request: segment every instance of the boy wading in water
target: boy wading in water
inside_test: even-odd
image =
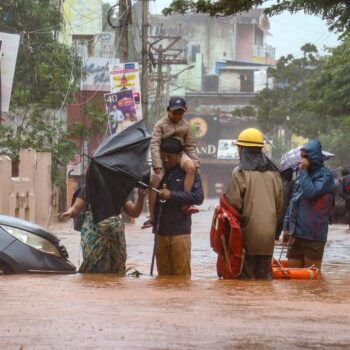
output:
[[[164,175],[164,169],[160,153],[160,146],[163,139],[173,137],[178,139],[183,145],[184,151],[179,164],[186,174],[184,184],[184,192],[190,192],[194,183],[196,172],[199,167],[199,160],[195,141],[192,133],[190,124],[184,119],[184,113],[187,111],[186,102],[182,97],[171,97],[167,109],[168,115],[159,120],[155,125],[153,130],[151,142],[151,148],[152,166],[150,180],[151,187],[158,187]],[[148,197],[149,201],[150,218],[143,224],[142,228],[152,227],[155,222],[155,206],[157,199],[157,193],[153,191],[149,191]],[[181,208],[187,216],[198,212],[198,209],[192,206],[185,205]]]

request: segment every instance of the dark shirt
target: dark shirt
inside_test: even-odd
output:
[[[166,183],[166,188],[172,192],[171,198],[163,205],[162,214],[160,220],[158,233],[161,235],[166,235],[191,234],[191,215],[185,215],[182,208],[184,204],[193,205],[199,205],[203,203],[204,198],[201,180],[199,174],[196,174],[194,183],[190,192],[184,192],[183,187],[186,174],[184,170],[179,166],[167,170],[159,186],[160,190]],[[156,208],[156,216],[158,219],[159,207],[160,204],[158,200]],[[154,233],[157,227],[157,223],[154,227]]]

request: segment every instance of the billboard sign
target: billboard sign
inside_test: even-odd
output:
[[[186,119],[189,121],[193,135],[197,143],[197,147],[198,153],[200,158],[216,158],[217,154],[217,145],[219,134],[219,122],[217,116],[194,116],[186,115]]]
[[[239,155],[238,148],[235,144],[236,140],[224,139],[220,139],[219,141],[218,139],[218,144],[217,159],[226,160],[240,160]]]
[[[134,123],[138,120],[136,116],[136,107],[132,90],[127,90],[118,92],[106,94],[104,95],[106,104],[106,108],[108,116],[108,123],[111,134],[118,133]]]
[[[139,66],[137,62],[131,62],[129,63],[119,63],[114,65],[110,65],[109,68],[111,91],[112,93],[124,91],[131,90],[133,94],[136,107],[136,119],[141,121],[142,117],[141,95],[140,78],[140,73]]]
[[[81,79],[80,89],[83,91],[103,91],[107,92],[111,91],[110,79],[109,74],[109,65],[118,63],[120,59],[112,58],[94,57],[90,57],[83,63],[83,67],[82,69],[83,75]]]

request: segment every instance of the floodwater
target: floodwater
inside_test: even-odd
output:
[[[110,275],[45,275],[41,274],[27,275],[0,276],[0,349],[226,349],[350,349],[350,234],[343,225],[331,225],[324,261],[322,277],[316,281],[279,280],[269,281],[225,281],[216,279],[216,254],[212,252],[209,243],[209,233],[214,201],[204,203],[201,213],[193,216],[192,259],[192,278],[188,280],[176,278],[158,278],[149,276],[153,237],[149,230],[139,230],[144,217],[137,220],[136,225],[127,224],[128,267],[143,273],[139,278],[132,277],[120,278]],[[79,234],[72,229],[70,224],[55,225],[51,229],[59,235],[70,254],[71,261],[77,265],[79,260]],[[279,258],[281,247],[276,248],[275,257]]]

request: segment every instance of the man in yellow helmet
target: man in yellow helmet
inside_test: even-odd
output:
[[[240,278],[251,279],[272,279],[271,261],[273,253],[276,227],[278,219],[281,214],[283,205],[283,199],[282,184],[278,168],[267,157],[262,151],[264,144],[264,136],[258,129],[250,128],[241,132],[236,143],[238,147],[240,156],[240,165],[234,169],[225,195],[230,204],[241,213],[241,226],[243,231],[244,241],[245,257],[243,267]]]

